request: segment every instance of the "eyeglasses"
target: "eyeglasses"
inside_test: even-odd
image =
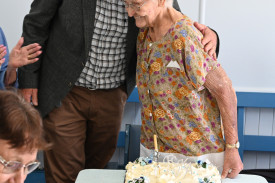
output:
[[[26,165],[25,165],[20,162],[16,161],[7,161],[0,156],[0,163],[4,166],[4,170],[3,168],[2,173],[6,174],[10,174],[14,173],[18,171],[22,168],[24,168],[24,173],[27,174],[28,174],[34,171],[40,164],[40,162],[36,161],[28,164]]]
[[[128,3],[125,1],[124,0],[125,4],[125,8],[128,9],[130,8],[134,10],[135,11],[140,11],[141,8],[145,5],[147,1],[145,0],[143,2],[139,3]]]

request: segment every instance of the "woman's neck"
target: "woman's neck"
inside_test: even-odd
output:
[[[177,20],[178,20],[181,18],[182,14],[171,7],[171,8],[164,7],[160,12],[153,23],[152,26],[149,26],[149,35],[152,41],[156,41],[161,40],[171,27],[171,26],[175,24]]]

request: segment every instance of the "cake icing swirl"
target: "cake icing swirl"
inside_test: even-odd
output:
[[[181,161],[175,162],[175,158],[171,157],[166,158],[163,162],[154,162],[151,158],[147,158],[140,157],[136,161],[128,163],[126,167],[127,173],[126,171],[125,183],[221,183],[221,177],[218,170],[216,166],[212,165],[209,161],[198,161],[194,163],[188,163]]]

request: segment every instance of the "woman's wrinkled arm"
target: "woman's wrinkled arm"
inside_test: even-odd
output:
[[[209,91],[216,99],[218,104],[222,119],[224,130],[226,144],[235,144],[238,140],[237,117],[237,100],[235,92],[232,86],[232,83],[221,66],[207,73],[205,84],[204,85]],[[225,151],[224,167],[223,168],[222,178],[228,177],[232,178],[236,177],[243,168],[243,165],[239,155],[238,149],[234,148],[226,148]],[[231,168],[233,172],[229,173],[229,171]]]

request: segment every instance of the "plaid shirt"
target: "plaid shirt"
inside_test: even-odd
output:
[[[97,0],[96,12],[95,17],[93,39],[92,37],[91,47],[88,59],[84,68],[77,81],[74,85],[82,86],[91,89],[107,89],[116,88],[120,86],[125,80],[126,56],[126,37],[128,29],[128,16],[124,5],[124,1],[112,0]]]

